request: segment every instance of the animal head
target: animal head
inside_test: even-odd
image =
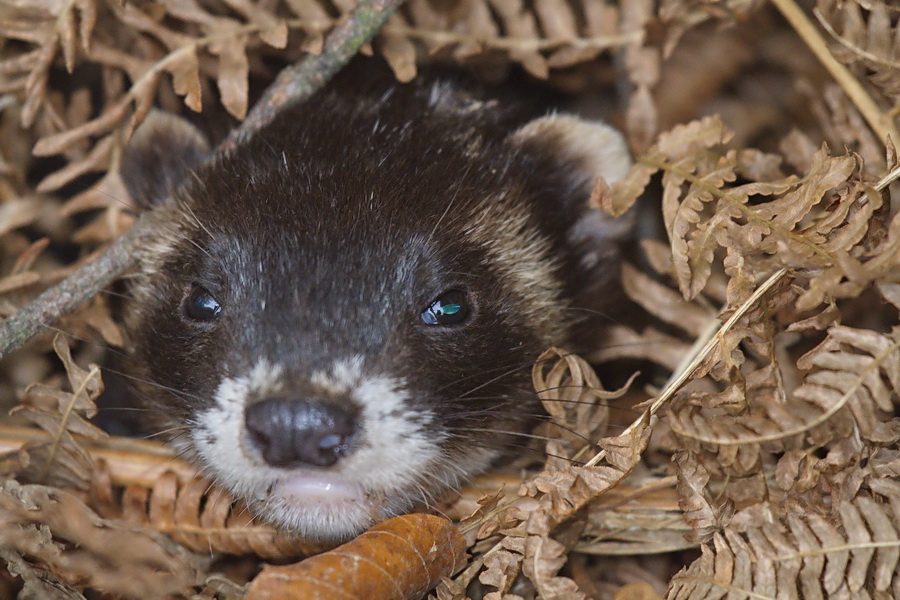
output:
[[[337,86],[278,116],[274,122],[224,155],[211,158],[204,138],[183,120],[155,112],[135,134],[123,161],[122,176],[136,203],[150,212],[156,231],[133,278],[127,321],[134,376],[160,427],[174,429],[173,440],[220,482],[269,520],[310,537],[344,540],[375,522],[430,500],[488,466],[497,456],[520,445],[540,408],[530,384],[530,365],[547,346],[568,344],[575,328],[586,327],[578,307],[594,308],[616,273],[617,243],[628,227],[588,208],[588,195],[597,176],[614,182],[629,168],[622,137],[606,125],[560,114],[525,120],[447,83],[425,84],[373,86],[371,93],[349,93]]]

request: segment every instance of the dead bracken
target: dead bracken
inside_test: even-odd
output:
[[[355,45],[385,58],[400,81],[409,81],[422,64],[463,64],[491,81],[503,81],[514,65],[587,103],[602,91],[609,119],[624,131],[636,161],[627,178],[609,187],[598,181],[592,200],[597,209],[618,215],[640,200],[648,225],[621,277],[638,318],[614,323],[601,348],[584,358],[551,348],[535,364],[532,380],[549,416],[519,462],[499,466],[437,509],[458,521],[470,556],[460,570],[458,533],[427,517],[387,524],[348,551],[290,567],[272,567],[325,549],[262,524],[162,443],[111,437],[92,423],[105,374],[97,366],[123,342],[113,310],[116,288],[80,303],[70,289],[50,291],[58,308],[37,310],[34,328],[60,310],[64,317],[0,364],[4,409],[13,409],[0,426],[0,558],[0,598],[257,598],[286,576],[362,598],[375,589],[412,599],[444,575],[431,597],[447,600],[763,597],[900,597],[900,212],[897,201],[900,76],[900,10],[884,0],[817,0],[809,11],[790,0],[716,0],[704,2],[613,0],[408,0],[369,43],[354,35],[384,3],[368,2],[350,18],[356,0],[237,0],[129,2],[30,0],[0,6],[0,312],[6,318],[102,252],[135,222],[117,172],[123,144],[152,107],[255,123],[253,103],[282,67],[327,50],[310,73],[333,71]],[[79,288],[85,299],[129,266],[127,250]],[[422,556],[443,547],[435,563],[396,569],[395,556]],[[11,349],[28,337],[12,319],[0,346]],[[411,540],[400,554],[377,540],[392,535]],[[372,572],[373,586],[351,587]]]

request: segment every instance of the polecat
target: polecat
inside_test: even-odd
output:
[[[139,392],[162,428],[174,428],[174,442],[196,459],[210,475],[271,522],[310,537],[335,540],[351,537],[376,522],[429,500],[487,467],[496,457],[517,446],[541,408],[530,384],[530,364],[550,345],[574,347],[597,335],[599,318],[617,270],[618,243],[629,227],[587,207],[594,179],[620,180],[630,165],[621,135],[606,125],[562,114],[535,117],[449,81],[420,79],[404,86],[384,79],[344,76],[303,104],[283,111],[273,122],[223,156],[211,158],[204,136],[183,120],[158,113],[137,131],[124,156],[121,174],[135,202],[151,211],[156,233],[133,280],[126,324]]]

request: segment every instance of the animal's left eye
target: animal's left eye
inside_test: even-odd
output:
[[[436,325],[445,326],[458,324],[464,321],[467,317],[469,313],[469,306],[468,297],[466,293],[460,290],[453,289],[444,292],[428,305],[428,307],[421,313],[421,317],[424,322],[429,325]]]

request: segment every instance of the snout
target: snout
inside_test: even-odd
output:
[[[262,458],[270,465],[278,467],[309,466],[330,467],[352,452],[358,427],[358,411],[349,403],[339,403],[323,399],[268,398],[254,403],[246,407],[244,415],[245,425],[250,439]]]
[[[355,358],[337,361],[327,369],[306,374],[286,374],[284,368],[262,360],[244,375],[222,379],[214,395],[212,406],[197,414],[191,438],[199,457],[212,475],[236,495],[245,499],[256,514],[282,527],[312,538],[346,540],[375,522],[411,509],[423,496],[426,484],[434,494],[456,483],[458,470],[441,468],[448,463],[442,454],[442,431],[433,425],[435,417],[427,407],[413,403],[404,379],[364,372],[362,358]]]

